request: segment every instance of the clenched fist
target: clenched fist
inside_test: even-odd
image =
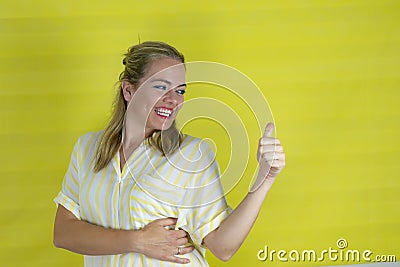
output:
[[[266,182],[271,187],[277,175],[281,172],[285,165],[285,155],[281,144],[279,139],[272,137],[272,133],[274,129],[274,123],[268,123],[263,134],[262,138],[260,138],[258,146],[257,157],[259,164],[259,170],[258,175],[256,181],[250,190],[250,192],[256,191],[262,184]]]

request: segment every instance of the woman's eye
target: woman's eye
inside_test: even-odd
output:
[[[176,90],[177,93],[181,95],[184,95],[186,91],[183,89],[179,90]]]
[[[164,85],[156,85],[153,87],[161,90],[165,90],[168,88]]]

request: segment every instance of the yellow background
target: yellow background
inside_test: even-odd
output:
[[[101,129],[107,121],[114,93],[113,86],[121,69],[121,56],[129,46],[141,40],[162,40],[175,46],[184,53],[188,61],[205,60],[220,62],[235,67],[253,79],[267,98],[274,115],[277,131],[286,151],[287,165],[268,196],[253,230],[237,254],[226,264],[208,255],[211,266],[287,266],[338,265],[342,262],[304,263],[259,262],[256,251],[264,248],[292,250],[336,248],[336,240],[342,237],[348,241],[349,249],[370,250],[377,254],[396,254],[400,260],[400,109],[399,105],[400,89],[400,2],[395,0],[322,1],[203,1],[199,4],[194,1],[22,1],[2,0],[0,4],[0,176],[0,266],[82,266],[82,256],[52,247],[52,229],[55,207],[52,200],[58,192],[75,140],[85,132]],[[251,177],[246,175],[227,198],[234,208],[245,194]],[[194,124],[189,130],[201,137],[205,135],[200,124]],[[218,154],[220,161],[225,164],[227,155]]]

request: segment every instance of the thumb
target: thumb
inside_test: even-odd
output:
[[[263,137],[271,137],[272,135],[272,133],[275,127],[273,123],[271,122],[269,122],[266,127],[264,132]]]

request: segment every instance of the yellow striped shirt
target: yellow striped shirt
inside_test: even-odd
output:
[[[61,204],[70,211],[79,219],[109,228],[131,230],[138,230],[156,219],[171,217],[178,218],[176,228],[181,228],[188,232],[192,243],[196,249],[192,252],[182,256],[190,259],[190,266],[208,266],[205,256],[206,250],[201,244],[204,237],[219,226],[222,221],[228,216],[231,210],[227,205],[219,178],[220,172],[213,152],[208,143],[186,134],[179,150],[166,158],[156,149],[152,147],[145,141],[131,154],[121,173],[119,153],[114,156],[110,164],[98,173],[93,173],[94,159],[97,145],[102,132],[85,134],[79,138],[74,147],[69,166],[64,178],[61,191],[54,200],[57,204]],[[157,260],[138,253],[129,253],[125,254],[97,256],[84,256],[85,267],[122,266],[181,266],[183,265]]]

